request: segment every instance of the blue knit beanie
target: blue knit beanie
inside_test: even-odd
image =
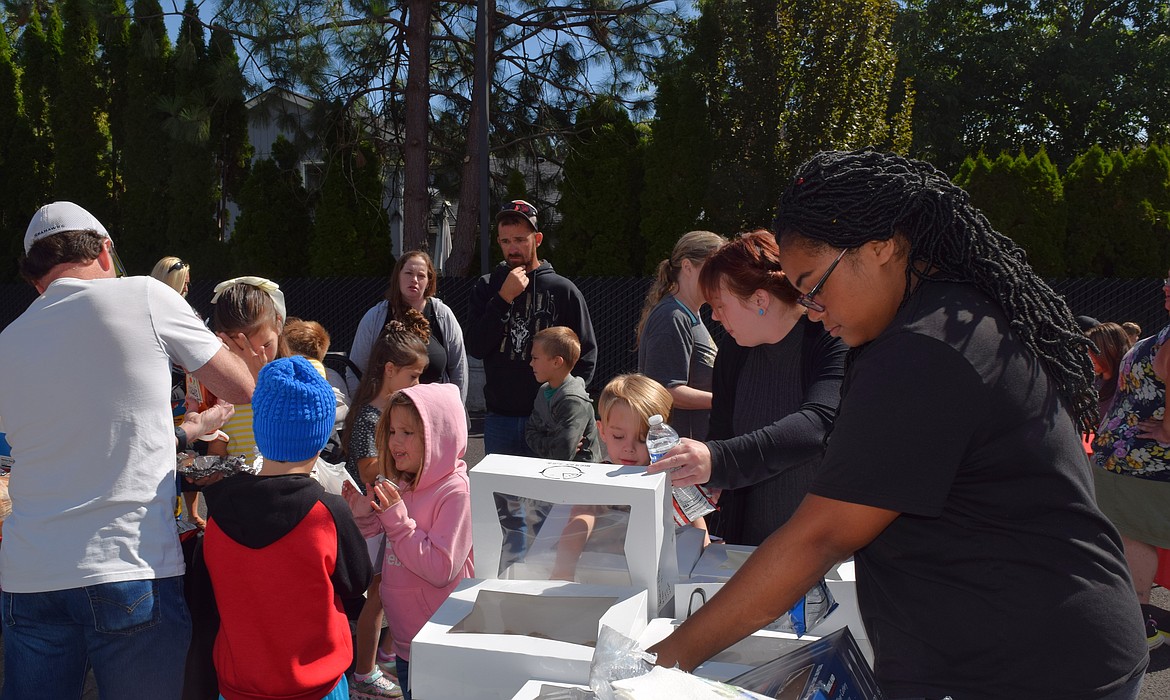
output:
[[[336,410],[336,401],[332,387],[303,356],[298,356],[273,360],[261,369],[252,398],[254,438],[260,453],[265,459],[289,462],[300,462],[317,456],[329,439],[334,425]]]

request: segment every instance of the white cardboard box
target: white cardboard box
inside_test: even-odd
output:
[[[692,570],[701,557],[704,551],[703,543],[706,537],[707,532],[690,525],[675,529],[677,567],[679,580],[684,580],[688,579]]]
[[[622,579],[613,578],[628,571],[630,586],[647,589],[647,614],[655,617],[670,601],[678,575],[671,501],[672,493],[665,474],[647,475],[642,467],[535,459],[496,454],[489,455],[470,471],[473,535],[477,572],[486,577],[540,579],[548,576],[547,562],[538,561],[541,550],[555,555],[558,543],[547,539],[559,533],[556,523],[564,523],[573,505],[627,506],[629,510],[623,557],[583,556],[578,567],[577,581],[584,583],[604,583]],[[548,517],[526,554],[538,555],[526,566],[500,566],[505,540],[496,503],[496,493],[553,504]],[[569,509],[556,509],[562,504]]]
[[[848,626],[867,660],[873,664],[873,653],[859,611],[856,589],[855,562],[851,559],[834,566],[825,576],[826,583],[838,607],[801,639],[816,639],[844,627]],[[682,621],[714,596],[731,575],[720,576],[722,563],[729,560],[716,549],[709,559],[707,555],[716,545],[709,546],[694,571],[704,568],[700,580],[692,579],[675,585],[675,619]],[[729,561],[735,561],[738,555],[734,553]]]
[[[534,700],[539,697],[541,690],[543,686],[551,686],[557,688],[589,690],[589,685],[560,683],[540,680],[529,680],[524,685],[512,698],[512,700]]]
[[[793,634],[762,630],[756,632],[708,660],[693,671],[695,675],[717,681],[725,682],[778,657],[817,638],[808,634],[798,640]],[[639,646],[645,649],[667,637],[682,621],[677,619],[655,618],[650,621],[638,640]]]
[[[731,545],[724,543],[713,543],[703,550],[702,554],[691,570],[689,580],[700,582],[719,582],[729,580],[756,548],[752,546],[736,545]]]
[[[529,678],[574,684],[587,684],[594,647],[569,641],[591,636],[594,642],[602,624],[636,640],[646,626],[646,592],[642,589],[599,586],[558,581],[533,581],[464,579],[411,642],[411,694],[419,700],[447,700],[453,698],[512,698]]]

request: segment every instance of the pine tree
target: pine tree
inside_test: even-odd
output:
[[[161,255],[175,254],[166,250],[168,214],[171,143],[164,129],[166,114],[160,107],[159,86],[171,86],[169,67],[171,44],[166,32],[159,0],[136,0],[130,30],[126,102],[122,124],[115,127],[121,130],[124,193],[122,201],[122,233],[118,243],[122,259],[132,272],[145,273]]]
[[[50,201],[53,188],[53,141],[49,112],[49,96],[53,91],[57,63],[60,58],[60,23],[54,6],[44,24],[38,12],[30,12],[29,19],[19,43],[18,62],[23,68],[21,80],[22,100],[32,137],[25,147],[28,152],[26,160],[34,166],[22,176],[17,198],[29,218],[39,206]]]
[[[50,91],[50,123],[53,131],[56,175],[54,186],[55,198],[78,203],[104,222],[109,220],[111,179],[108,156],[110,149],[105,95],[103,91],[104,78],[100,73],[97,55],[98,41],[97,25],[88,0],[64,0],[61,4],[64,16],[64,26],[61,57],[56,78]]]
[[[1026,251],[1029,263],[1039,274],[1047,276],[1063,276],[1066,272],[1064,256],[1067,218],[1060,175],[1042,149],[1032,159],[1022,152],[1014,157],[1004,152],[992,162],[981,153],[976,159],[965,161],[955,182],[970,192],[972,202],[982,210],[997,231],[1010,238]]]
[[[222,232],[227,228],[227,201],[237,201],[248,173],[252,152],[248,137],[248,115],[244,96],[247,84],[240,67],[239,60],[231,34],[217,26],[212,32],[208,53],[210,65],[210,142],[214,153],[215,165],[218,175],[219,198],[216,217],[218,229]]]
[[[642,158],[642,135],[631,121],[626,110],[608,98],[602,98],[579,111],[577,119],[578,135],[567,142],[571,152],[565,161],[561,199],[558,205],[563,217],[558,231],[555,263],[565,274],[631,276],[641,273],[645,251],[639,231],[639,199],[644,177]]]
[[[1066,258],[1068,262],[1068,274],[1073,277],[1110,276],[1114,275],[1115,259],[1110,236],[1116,214],[1118,177],[1114,174],[1115,160],[1099,146],[1093,146],[1074,160],[1064,175],[1064,188],[1068,210]]]
[[[702,89],[695,79],[695,71],[690,60],[676,60],[661,65],[656,83],[655,116],[645,148],[645,174],[641,200],[641,234],[647,248],[641,274],[651,275],[659,261],[669,256],[678,238],[688,231],[703,227],[703,204],[711,175],[712,149],[712,135],[705,116],[706,110]]]
[[[95,3],[100,51],[100,61],[107,101],[108,122],[107,127],[111,145],[109,161],[112,206],[105,222],[108,230],[122,232],[123,181],[123,156],[125,131],[121,128],[126,119],[130,30],[130,16],[124,0],[99,0]]]
[[[315,226],[310,247],[310,268],[312,276],[372,276],[385,275],[391,264],[389,222],[381,205],[383,188],[381,163],[373,149],[366,142],[355,146],[346,145],[353,142],[352,125],[344,125],[330,140],[334,148],[332,156],[329,160],[315,212]]]
[[[30,148],[35,138],[23,107],[19,71],[13,59],[13,52],[6,32],[0,30],[0,242],[0,250],[8,251],[7,261],[0,269],[0,282],[18,278],[15,263],[23,253],[23,234],[32,212],[33,202],[22,201],[23,185],[26,174],[35,171],[36,164],[32,161]]]
[[[203,29],[199,21],[198,9],[192,0],[187,0],[172,62],[173,96],[163,102],[167,117],[164,125],[171,142],[169,189],[169,212],[166,240],[169,254],[182,256],[201,268],[215,263],[217,257],[212,243],[219,239],[215,218],[217,201],[214,162],[210,138],[210,113],[207,88],[211,73],[206,50]]]
[[[1163,277],[1170,262],[1170,158],[1162,148],[1134,148],[1125,155],[1126,166],[1120,177],[1119,189],[1123,197],[1122,219],[1115,230],[1115,244],[1117,248],[1118,274],[1122,276],[1143,277]]]
[[[259,275],[273,278],[305,276],[309,266],[309,254],[313,223],[307,203],[308,196],[303,187],[296,167],[297,159],[295,149],[284,137],[279,137],[272,147],[273,157],[256,162],[240,189],[238,201],[241,211],[231,238],[230,247],[234,273]]]

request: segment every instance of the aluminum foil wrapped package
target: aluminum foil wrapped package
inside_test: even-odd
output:
[[[230,476],[238,473],[251,471],[244,455],[228,456],[220,456],[206,455],[194,456],[190,451],[178,454],[177,470],[183,476],[193,480],[203,479],[216,474]]]

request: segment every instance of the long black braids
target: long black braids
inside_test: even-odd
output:
[[[1010,239],[995,231],[984,215],[971,204],[968,193],[951,182],[943,173],[927,163],[867,149],[858,152],[821,152],[801,167],[780,199],[774,230],[778,236],[790,233],[837,248],[855,248],[871,240],[888,240],[901,233],[909,245],[906,296],[912,291],[912,275],[933,280],[971,283],[1001,305],[1013,330],[1047,370],[1081,426],[1086,432],[1097,428],[1097,401],[1087,349],[1093,344],[1080,330],[1064,300],[1031,269],[1024,251]]]

